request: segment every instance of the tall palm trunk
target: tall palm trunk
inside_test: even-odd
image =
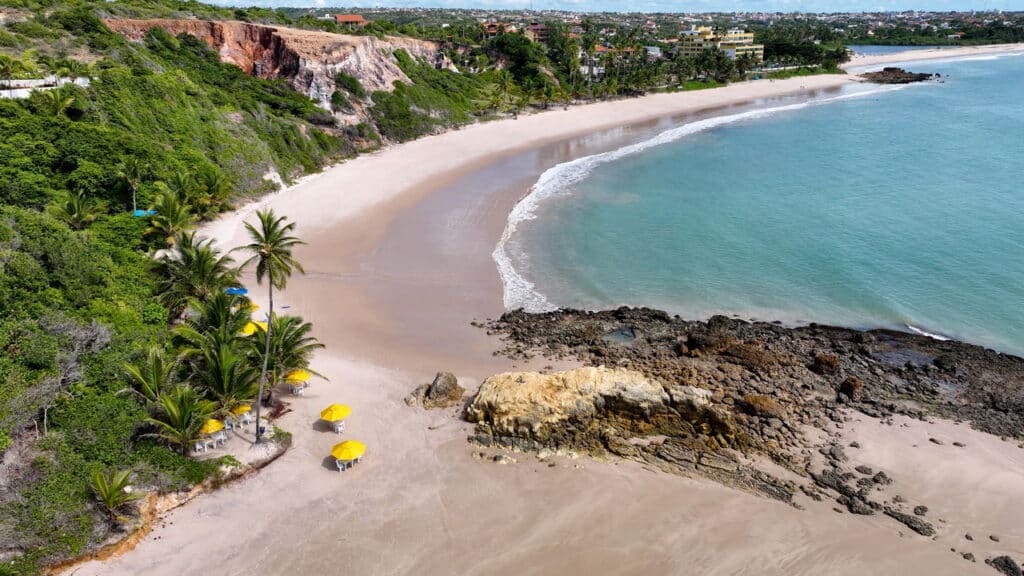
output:
[[[268,312],[267,327],[265,339],[265,350],[262,368],[259,382],[256,406],[256,433],[255,440],[258,444],[262,437],[260,425],[260,416],[264,389],[267,379],[268,368],[271,351],[271,332],[273,320],[273,281],[268,282],[268,301],[269,299]]]

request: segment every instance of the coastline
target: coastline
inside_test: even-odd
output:
[[[298,254],[311,274],[293,281],[281,300],[314,323],[327,348],[314,363],[331,381],[316,381],[308,397],[295,399],[281,424],[295,433],[296,445],[274,466],[226,490],[202,496],[173,514],[131,554],[104,563],[88,562],[77,574],[193,573],[217,564],[264,573],[337,569],[337,553],[350,573],[506,573],[530,565],[533,573],[580,571],[636,573],[669,572],[687,567],[707,573],[742,573],[754,564],[770,573],[848,573],[895,570],[915,562],[937,574],[989,573],[987,567],[948,561],[948,552],[920,538],[895,538],[892,527],[878,520],[857,519],[860,534],[851,536],[849,520],[825,511],[810,514],[700,480],[655,474],[632,462],[608,464],[564,459],[552,469],[521,455],[519,465],[501,466],[475,461],[465,439],[471,428],[446,413],[406,408],[401,398],[438,370],[453,370],[467,389],[492,372],[523,366],[489,355],[497,343],[467,322],[501,313],[500,287],[489,256],[494,243],[481,243],[471,255],[454,249],[439,260],[423,261],[424,255],[447,245],[442,237],[415,251],[422,234],[436,227],[462,245],[470,235],[497,234],[529,178],[490,184],[487,167],[503,161],[527,163],[534,172],[560,160],[615,147],[659,128],[659,120],[739,109],[773,99],[812,97],[857,82],[850,76],[836,75],[741,83],[714,90],[665,94],[574,107],[478,125],[402,144],[340,164],[212,223],[202,231],[227,249],[242,240],[242,222],[258,207],[271,207],[299,222],[299,233],[311,244]],[[364,465],[340,477],[323,458],[335,437],[311,427],[322,404],[343,400],[356,408],[346,436],[368,442],[371,453]],[[908,58],[906,53],[850,62],[857,67],[957,56],[945,49]],[[441,220],[449,209],[483,189],[490,190],[466,211],[467,222]],[[466,260],[472,269],[452,279],[445,265]],[[873,446],[896,465],[898,451],[885,448],[877,431]],[[1019,45],[991,52],[966,47],[963,56],[1022,51]],[[421,313],[422,309],[471,311],[474,317]],[[621,496],[636,498],[630,510],[617,513]],[[617,130],[592,142],[583,135]]]

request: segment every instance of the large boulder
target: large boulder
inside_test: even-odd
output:
[[[456,377],[451,372],[438,372],[431,384],[424,384],[415,389],[405,400],[409,406],[420,404],[426,409],[450,407],[460,402],[466,391],[459,385]]]
[[[586,367],[556,373],[516,372],[495,375],[484,381],[477,395],[467,409],[467,419],[482,425],[494,436],[530,439],[544,443],[587,431],[596,420],[610,421],[633,428],[653,427],[656,419],[668,411],[669,397],[661,384],[636,371],[619,368]]]

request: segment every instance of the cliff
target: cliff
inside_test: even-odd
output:
[[[372,36],[355,36],[231,21],[152,19],[142,20],[113,19],[104,21],[108,27],[131,41],[141,41],[151,28],[158,27],[173,35],[186,33],[200,39],[219,53],[221,61],[233,64],[250,74],[263,78],[282,78],[288,80],[293,88],[320,102],[329,111],[331,94],[336,90],[335,77],[340,71],[359,79],[366,91],[392,90],[394,81],[409,82],[393,55],[396,50],[403,49],[415,58],[423,59],[440,67],[452,67],[436,43],[408,38],[390,37],[382,40]]]

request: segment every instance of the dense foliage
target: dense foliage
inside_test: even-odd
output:
[[[275,187],[263,177],[270,170],[290,179],[353,152],[351,143],[312,101],[280,82],[255,79],[226,64],[196,39],[153,30],[142,43],[129,43],[109,31],[97,15],[135,11],[133,4],[111,3],[6,2],[21,13],[0,27],[0,84],[49,75],[79,79],[79,84],[37,91],[25,100],[0,99],[0,450],[5,462],[0,494],[0,554],[14,557],[0,572],[31,573],[48,563],[73,556],[109,537],[127,508],[118,490],[128,482],[147,491],[184,488],[215,474],[221,462],[190,459],[186,441],[203,419],[255,398],[255,383],[265,351],[229,330],[230,337],[211,342],[210,303],[237,275],[229,261],[192,241],[187,229],[243,198]],[[276,374],[309,358],[308,323],[283,317],[281,347],[294,341],[307,349],[276,361]],[[147,10],[204,10],[198,3],[146,3]],[[156,263],[146,252],[170,246],[175,258]],[[172,331],[168,323],[188,309],[189,321]],[[227,301],[228,308],[240,311],[242,302]],[[133,207],[157,212],[133,215]]]

